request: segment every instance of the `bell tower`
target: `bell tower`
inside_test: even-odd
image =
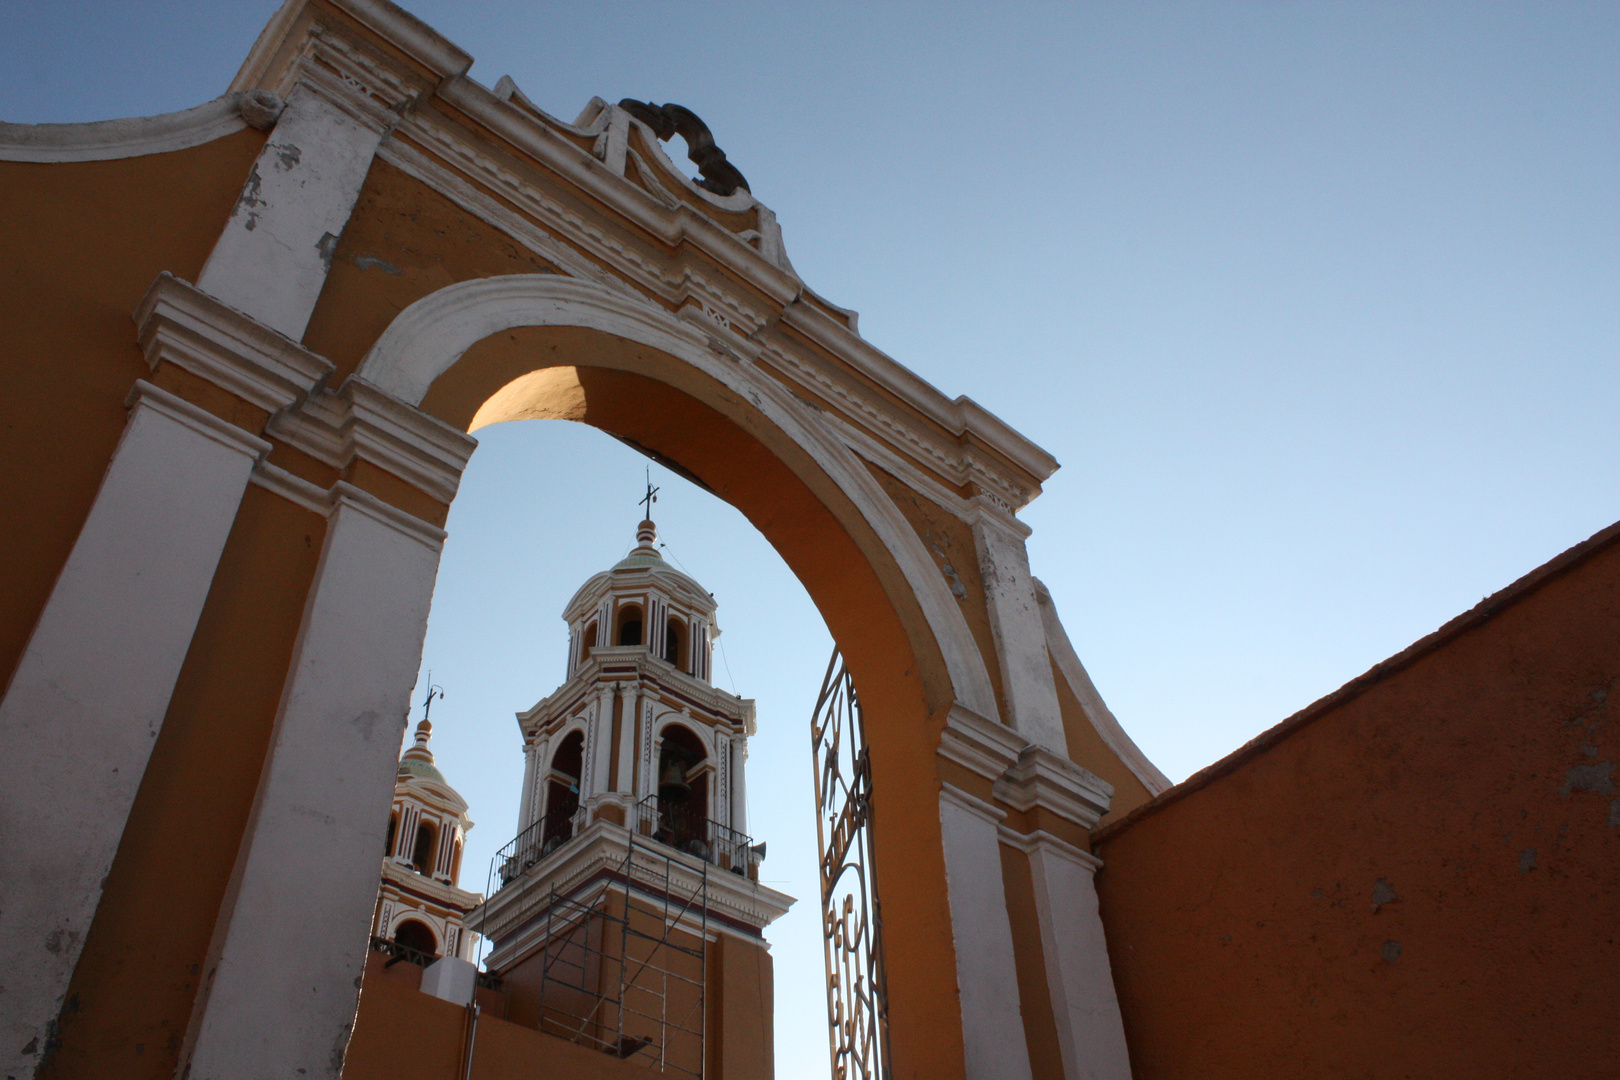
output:
[[[748,738],[755,732],[755,704],[710,684],[712,647],[719,634],[714,596],[662,558],[653,521],[641,521],[630,554],[583,584],[562,613],[570,631],[566,682],[518,718],[526,758],[517,837],[497,854],[490,898],[468,921],[492,941],[486,965],[506,987],[509,1018],[603,1051],[675,1072],[734,1080],[771,1077],[771,967],[763,930],[794,902],[757,881],[766,846],[747,835],[745,767]]]

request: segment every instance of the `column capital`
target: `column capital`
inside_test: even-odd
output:
[[[168,272],[160,273],[133,313],[138,330],[138,341],[150,367],[154,368],[166,361],[206,380],[272,414],[302,400],[331,374],[335,365],[291,339]]]
[[[1113,792],[1112,785],[1078,765],[1039,746],[1030,743],[1022,749],[1016,762],[994,783],[993,792],[998,800],[1022,812],[1039,807],[1090,831],[1109,809]]]
[[[450,503],[458,488],[461,474],[478,440],[363,380],[351,376],[337,391],[326,389],[274,417],[267,426],[267,434],[336,469],[345,469],[356,460],[367,461],[406,481],[440,502]]]

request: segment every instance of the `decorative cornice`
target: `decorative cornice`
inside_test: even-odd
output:
[[[478,906],[483,900],[482,894],[471,892],[418,873],[411,867],[395,859],[384,857],[382,864],[382,879],[405,891],[436,902],[456,911],[463,916]]]
[[[940,755],[991,781],[999,780],[1018,760],[1021,750],[1028,744],[1018,733],[1002,724],[979,715],[958,702],[949,709],[939,749]]]
[[[610,666],[626,679],[635,679],[688,700],[751,731],[755,700],[736,696],[703,681],[652,655],[646,646],[598,646],[563,684],[528,710],[517,714],[520,727],[526,731],[549,722],[562,714],[571,712],[581,693],[588,691],[594,684],[610,678],[606,669]]]
[[[160,362],[168,362],[203,378],[272,414],[303,399],[334,371],[333,363],[166,271],[153,282],[134,313],[139,343],[150,366],[155,369]]]
[[[1113,790],[1110,784],[1074,763],[1031,743],[1021,750],[1017,762],[992,786],[996,799],[1021,812],[1039,807],[1090,830],[1109,809]]]
[[[1103,862],[1096,856],[1044,830],[1037,829],[1027,833],[1022,833],[1002,824],[998,829],[998,837],[1002,843],[1028,854],[1039,852],[1063,858],[1091,872],[1101,869]]]
[[[991,803],[977,797],[949,783],[942,783],[941,788],[941,800],[950,803],[986,821],[999,825],[1007,816],[1007,811]]]
[[[623,868],[629,851],[630,833],[623,827],[600,819],[524,873],[522,877],[494,893],[479,909],[469,915],[469,921],[477,920],[496,947],[488,959],[493,970],[523,954],[544,932],[544,921],[525,930],[526,925],[544,913],[553,885],[559,897],[586,890],[601,877]],[[784,914],[796,900],[739,874],[708,868],[694,857],[639,839],[636,846],[656,849],[660,867],[668,863],[671,893],[691,897],[706,880],[706,905],[713,914],[757,932]],[[638,888],[646,884],[638,878],[631,888]],[[624,888],[616,879],[610,887]],[[695,923],[687,928],[697,932]]]
[[[349,377],[337,393],[350,405],[345,429],[356,456],[380,466],[404,478],[442,502],[449,503],[458,489],[460,478],[478,440],[423,411],[402,402],[358,377]]]
[[[252,113],[255,104],[241,93],[228,94],[186,110],[152,116],[85,123],[24,124],[0,122],[0,161],[39,162],[57,163],[108,160],[171,152],[197,146],[258,125],[246,121],[243,110]]]
[[[1010,808],[1024,812],[1037,806],[1090,830],[1107,811],[1113,794],[1111,785],[1063,757],[1030,743],[1010,728],[976,714],[958,703],[949,711],[938,754],[991,781],[994,797]]]
[[[436,551],[440,550],[447,532],[348,483],[339,481],[332,489],[332,505],[334,512],[340,507],[348,507]]]
[[[359,457],[411,483],[439,502],[450,503],[458,488],[460,477],[478,441],[473,437],[404,402],[360,378],[351,376],[338,391],[325,390],[270,419],[266,433],[334,468],[342,469]]]

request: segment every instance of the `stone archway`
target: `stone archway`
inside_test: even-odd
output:
[[[590,422],[682,465],[751,518],[805,583],[860,682],[887,831],[878,868],[891,918],[891,1014],[896,1073],[938,1076],[1125,1075],[1124,1049],[1090,877],[1089,828],[1111,807],[1136,805],[1163,786],[1096,697],[1029,568],[1016,514],[1056,462],[966,398],[949,399],[859,338],[854,316],[818,298],[790,267],[773,214],[744,189],[720,197],[686,180],[631,112],[596,101],[571,125],[537,111],[507,80],[491,91],[465,77],[471,57],[398,9],[356,0],[292,0],[277,14],[220,104],[148,123],[0,134],[0,178],[30,221],[88,212],[113,241],[71,250],[26,246],[41,285],[3,299],[42,356],[27,401],[76,408],[73,439],[13,446],[6,475],[61,475],[58,520],[24,569],[56,584],[22,588],[3,628],[16,643],[0,727],[24,788],[0,858],[27,871],[0,881],[0,928],[13,1007],[0,1024],[0,1068],[31,1076],[43,1045],[63,1034],[62,1076],[186,1068],[195,1080],[235,1074],[246,1059],[273,1073],[336,1076],[348,1038],[407,692],[418,661],[447,510],[481,424],[540,414]],[[175,1036],[146,1065],[118,1056],[156,1031]],[[136,336],[100,316],[136,306]]]

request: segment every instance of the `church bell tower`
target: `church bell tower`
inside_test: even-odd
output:
[[[766,845],[747,835],[745,764],[755,721],[755,702],[717,689],[709,681],[717,602],[698,582],[668,564],[658,550],[656,525],[644,519],[628,556],[584,583],[562,613],[570,631],[566,682],[517,718],[526,755],[517,837],[497,854],[491,897],[468,919],[493,945],[485,963],[506,988],[510,1020],[667,1071],[734,1080],[771,1077],[771,965],[763,930],[794,902],[757,880]]]

